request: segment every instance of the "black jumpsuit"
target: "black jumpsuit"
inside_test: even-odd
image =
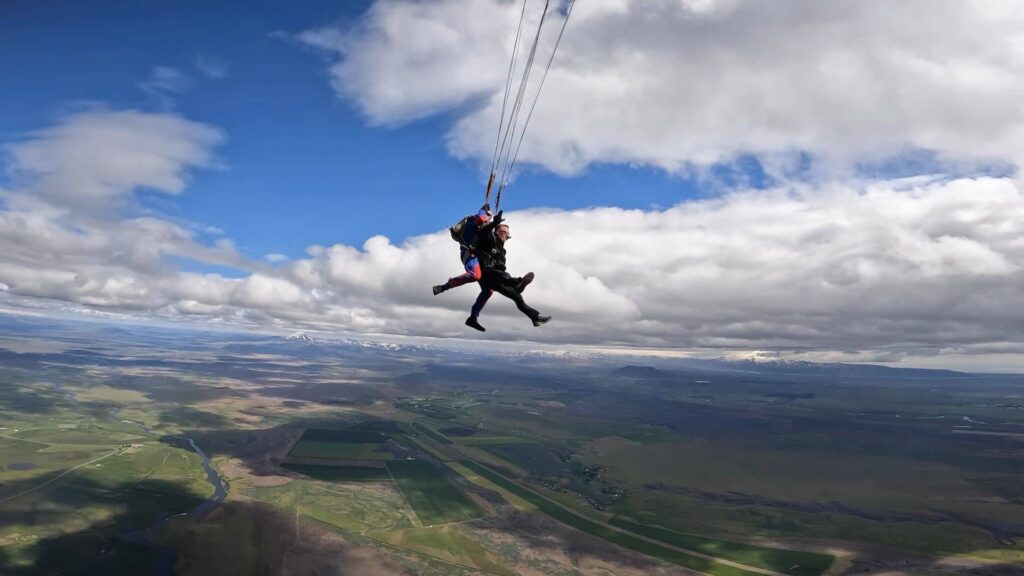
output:
[[[496,291],[510,299],[516,304],[517,308],[532,320],[536,320],[540,315],[538,311],[527,305],[517,288],[522,280],[522,277],[512,277],[506,270],[506,254],[503,241],[498,237],[496,231],[497,221],[488,224],[480,229],[477,236],[476,253],[483,270],[482,277],[479,281],[481,292],[472,308],[471,316],[477,318],[492,293]]]

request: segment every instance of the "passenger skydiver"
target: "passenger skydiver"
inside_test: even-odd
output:
[[[491,222],[481,227],[477,233],[475,251],[481,262],[483,270],[482,277],[479,281],[481,291],[471,309],[471,314],[464,323],[481,332],[486,330],[478,321],[478,317],[491,295],[496,291],[512,300],[520,311],[530,318],[535,327],[541,326],[550,320],[552,316],[543,316],[536,310],[527,305],[521,295],[523,291],[533,280],[535,275],[532,271],[521,277],[512,277],[506,270],[506,253],[504,245],[511,237],[508,225],[504,223],[500,210]]]
[[[463,264],[465,273],[451,278],[444,284],[433,286],[433,294],[437,295],[449,289],[480,280],[482,276],[482,272],[479,261],[474,252],[474,247],[478,230],[483,226],[491,221],[492,214],[489,204],[485,203],[476,214],[465,217],[449,229],[452,236],[460,245],[460,259]]]

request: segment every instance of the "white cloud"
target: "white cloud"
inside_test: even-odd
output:
[[[814,184],[781,184],[769,190],[744,189],[662,210],[531,210],[511,213],[510,269],[538,273],[526,300],[556,320],[538,330],[497,294],[481,318],[493,340],[716,350],[789,350],[837,358],[851,350],[857,359],[1024,353],[1022,182],[1011,177],[954,178],[946,175],[869,182],[824,173]],[[907,150],[928,149],[957,162],[1002,160],[1020,166],[1024,58],[1023,17],[1011,2],[924,1],[752,0],[581,0],[523,150],[524,158],[567,173],[595,162],[646,164],[672,171],[752,153],[781,172],[799,151],[837,162],[884,160]],[[310,246],[307,257],[292,260],[270,253],[259,263],[243,258],[226,239],[202,241],[203,227],[131,210],[140,189],[178,195],[195,170],[212,166],[221,131],[174,114],[94,110],[69,116],[7,147],[9,189],[0,191],[0,281],[5,298],[42,298],[103,311],[422,336],[467,336],[462,322],[476,293],[472,285],[432,297],[429,287],[460,271],[456,248],[444,230],[396,243],[377,235],[360,246]],[[517,4],[492,0],[380,0],[352,30],[324,28],[301,34],[301,40],[332,55],[332,81],[375,124],[398,124],[445,111],[456,118],[447,138],[454,154],[489,161]],[[242,278],[182,271],[179,258],[246,271]]]
[[[783,186],[772,190],[741,190],[713,199],[683,203],[665,210],[629,210],[608,207],[569,211],[534,210],[511,213],[510,270],[538,273],[526,300],[556,320],[537,330],[504,298],[495,295],[482,316],[487,338],[595,345],[727,350],[793,350],[834,356],[853,350],[859,360],[948,353],[959,355],[1024,352],[1024,313],[1018,304],[1024,296],[1024,243],[1018,229],[1024,218],[1024,194],[1013,178],[921,178],[894,181]],[[0,213],[0,280],[6,300],[32,296],[108,312],[131,312],[155,316],[424,336],[467,336],[462,322],[477,292],[471,285],[434,297],[429,287],[460,271],[456,247],[444,230],[396,244],[380,235],[360,246],[310,247],[309,257],[264,265],[241,257],[225,237],[211,244],[196,240],[197,227],[127,212],[97,212],[75,201],[79,182],[104,193],[87,196],[108,200],[131,197],[140,186],[179,192],[189,171],[209,164],[219,132],[172,115],[100,111],[70,117],[10,147],[11,173],[20,175],[18,188],[0,191],[8,204]],[[242,278],[182,271],[171,256],[247,270]],[[62,159],[45,169],[38,164],[42,150],[92,150],[89,162]],[[111,171],[109,158],[130,152],[135,159],[129,172]]]
[[[211,166],[213,159],[211,148],[224,140],[220,130],[170,114],[152,114],[131,110],[94,110],[65,117],[56,125],[30,134],[28,138],[7,147],[11,160],[7,173],[17,186],[31,186],[31,194],[59,206],[70,206],[75,209],[107,211],[113,201],[131,197],[135,190],[143,187],[168,194],[178,194],[185,188],[187,168]]]
[[[1024,14],[1014,0],[909,0],[902,2],[826,0],[648,0],[641,2],[594,0],[577,4],[524,145],[520,158],[568,174],[596,162],[654,165],[674,172],[690,166],[726,161],[741,153],[784,156],[798,150],[837,160],[882,158],[909,149],[929,149],[954,160],[1005,160],[1019,165],[1024,147],[1024,35]],[[339,94],[355,102],[373,123],[395,124],[454,109],[457,119],[447,138],[455,156],[490,161],[519,3],[505,0],[379,0],[353,29],[323,28],[301,34],[299,38],[334,55],[330,78]]]
[[[369,119],[376,123],[388,124],[410,120],[445,110],[474,98],[489,95],[497,81],[504,78],[505,71],[494,66],[505,54],[501,35],[494,36],[495,26],[515,24],[507,7],[488,1],[466,0],[443,0],[435,3],[409,2],[379,2],[373,5],[357,27],[347,33],[331,28],[309,30],[298,35],[298,39],[308,45],[345,57],[331,67],[332,84],[337,91],[354,99]],[[393,73],[381,74],[377,71],[382,67],[392,69]]]
[[[574,211],[527,211],[509,215],[515,238],[509,245],[511,269],[519,275],[533,269],[539,277],[526,294],[530,303],[557,320],[536,330],[504,299],[496,295],[482,316],[490,338],[590,344],[720,349],[858,350],[887,358],[1020,340],[1024,318],[1014,303],[1024,296],[1021,269],[1024,245],[1015,232],[1024,212],[1024,197],[1011,179],[984,179],[896,181],[863,185],[835,184],[819,190],[801,187],[762,191],[740,191],[719,199],[683,204],[661,212],[604,208]],[[433,297],[428,287],[459,271],[454,245],[443,231],[395,245],[382,237],[373,237],[360,248],[341,245],[312,250],[312,256],[276,270],[285,284],[260,280],[259,294],[231,301],[279,319],[342,329],[430,336],[465,334],[461,323],[477,291],[472,285]],[[270,307],[288,302],[288,316]]]
[[[66,116],[54,125],[7,146],[9,189],[0,189],[6,207],[0,211],[0,274],[13,294],[57,299],[95,306],[128,309],[149,309],[166,305],[176,296],[166,292],[183,278],[168,258],[174,256],[208,263],[252,269],[258,269],[237,253],[226,238],[207,245],[196,240],[194,227],[149,215],[138,215],[133,197],[140,188],[176,195],[184,189],[190,169],[208,166],[213,162],[212,148],[224,139],[219,130],[169,114],[152,114],[129,110],[94,110]]]

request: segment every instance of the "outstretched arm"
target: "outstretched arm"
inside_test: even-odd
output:
[[[490,222],[484,225],[479,228],[478,233],[487,233],[491,231],[503,221],[503,211],[499,211]]]

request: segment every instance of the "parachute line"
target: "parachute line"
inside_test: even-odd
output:
[[[502,134],[504,127],[505,115],[508,99],[511,89],[513,74],[517,60],[518,50],[525,18],[527,0],[523,0],[521,13],[508,70],[501,112],[499,122],[490,172],[492,182],[496,171],[499,154],[499,144],[502,139]],[[487,196],[485,202],[489,200],[490,186],[488,186]]]
[[[527,61],[525,65],[509,120],[509,124],[502,141],[503,156],[498,160],[501,167],[502,181],[507,179],[506,174],[508,170],[512,146],[517,128],[519,116],[522,108],[523,100],[532,70],[543,28],[551,0],[545,0],[544,7],[530,51]],[[496,201],[496,209],[500,206],[501,188],[499,187],[498,195]]]
[[[514,151],[508,171],[499,188],[499,192],[506,187],[513,168],[517,160],[520,148],[528,126],[533,114],[547,75],[553,62],[556,53],[563,36],[573,8],[576,0],[570,0],[566,15],[547,64],[542,75],[528,114]]]
[[[499,210],[502,194],[510,180],[525,134],[533,115],[545,81],[553,62],[575,4],[575,0],[568,0],[565,16],[552,50],[531,101],[524,121],[520,127],[520,120],[537,54],[538,49],[552,0],[545,0],[543,10],[522,71],[518,71],[521,47],[525,47],[522,36],[528,0],[523,0],[521,12],[509,65],[488,183],[484,201],[489,203],[492,187],[496,178],[500,173],[499,184],[495,204],[495,210]],[[519,77],[519,85],[511,102],[513,80]]]
[[[522,74],[513,107],[510,113],[508,125],[502,141],[502,149],[503,153],[499,163],[502,167],[503,175],[511,154],[511,144],[514,140],[520,112],[522,108],[523,100],[532,70],[543,27],[545,21],[550,0],[546,0],[543,12]]]

